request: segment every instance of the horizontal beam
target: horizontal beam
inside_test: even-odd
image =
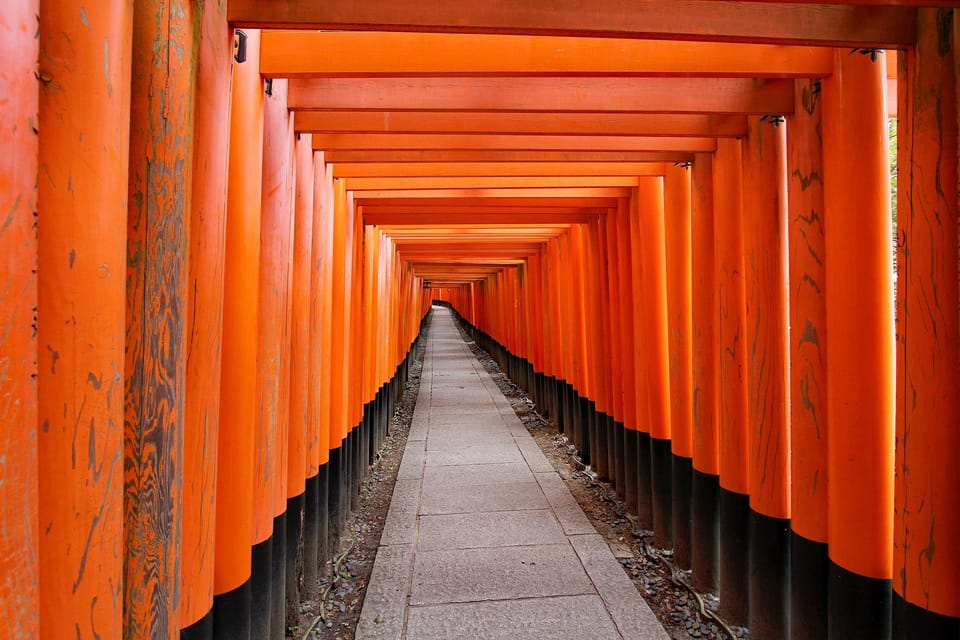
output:
[[[758,114],[787,114],[793,112],[794,81],[785,79],[718,78],[624,78],[620,77],[532,78],[441,78],[420,77],[416,78],[329,78],[293,79],[289,81],[288,106],[293,110],[454,111],[500,112],[505,111],[596,112]]]
[[[539,150],[535,151],[497,150],[408,150],[361,150],[357,151],[329,150],[324,153],[324,159],[335,166],[344,163],[392,163],[421,162],[432,163],[457,162],[480,163],[541,162],[548,163],[585,162],[692,162],[693,154],[688,152],[612,151],[557,151]]]
[[[341,178],[385,177],[449,177],[538,176],[644,176],[665,175],[668,165],[662,162],[652,163],[579,162],[563,163],[532,162],[528,163],[515,162],[509,163],[441,163],[353,163],[332,165],[334,177]]]
[[[411,150],[423,149],[504,150],[640,151],[710,152],[716,150],[716,138],[692,137],[676,138],[640,136],[572,136],[530,135],[413,134],[381,134],[316,134],[312,136],[314,150],[406,149]]]
[[[743,77],[822,77],[832,74],[832,52],[827,48],[744,43],[503,35],[382,32],[302,31],[265,31],[261,38],[260,72],[267,77],[481,76],[557,76],[610,75],[648,77],[673,75]]]
[[[363,111],[296,111],[294,118],[295,131],[307,133],[495,134],[606,135],[692,137],[741,137],[746,135],[746,117],[742,115],[629,113],[539,113]]]
[[[228,4],[228,20],[236,26],[246,27],[336,30],[486,33],[723,41],[739,41],[846,46],[896,47],[914,42],[916,18],[913,9],[896,6],[861,6],[836,4],[698,0],[588,0],[553,0],[547,5],[536,2],[503,3],[486,0],[322,0],[231,0]]]
[[[634,176],[510,176],[504,177],[400,177],[344,178],[346,189],[356,192],[394,190],[476,189],[512,189],[570,187],[638,187],[638,178]]]
[[[411,225],[434,224],[581,224],[589,222],[595,215],[583,213],[571,214],[537,213],[527,213],[511,209],[495,213],[482,212],[470,213],[450,213],[441,211],[428,213],[389,213],[363,210],[363,223],[370,225]]]
[[[437,199],[448,200],[456,204],[468,204],[497,205],[507,207],[518,205],[525,206],[535,202],[544,206],[555,204],[567,206],[602,207],[615,206],[617,198],[628,198],[631,192],[630,188],[602,187],[593,188],[487,189],[443,189],[419,191],[414,196],[404,191],[391,190],[362,192],[355,197],[355,205],[361,206],[371,203],[402,203],[411,205],[433,201]]]

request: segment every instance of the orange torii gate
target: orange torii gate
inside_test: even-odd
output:
[[[0,10],[6,60],[0,87],[11,118],[3,130],[0,302],[0,602],[4,637],[283,637],[286,607],[297,601],[296,549],[302,543],[306,595],[331,552],[387,423],[430,297],[447,301],[600,473],[703,590],[719,590],[722,613],[758,638],[958,637],[958,435],[957,96],[960,21],[950,2],[636,2],[627,13],[613,0],[554,2],[549,12],[483,3],[232,0],[228,6],[155,0],[40,3],[16,0]],[[891,237],[886,115],[897,114],[899,175],[895,243]]]

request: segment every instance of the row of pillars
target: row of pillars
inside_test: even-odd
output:
[[[289,606],[295,614],[300,588],[312,591],[387,427],[429,300],[388,237],[363,225],[350,197],[308,136],[294,135],[284,81],[264,82],[258,71],[258,32],[249,30],[241,47],[227,23],[224,2],[96,0],[92,2],[15,0],[0,6],[1,94],[6,115],[0,133],[0,506],[0,638],[283,638]],[[303,576],[295,571],[300,547]]]
[[[746,138],[719,140],[716,154],[698,154],[690,167],[672,167],[663,178],[642,178],[630,198],[545,245],[541,253],[482,282],[439,291],[507,370],[572,440],[582,457],[613,485],[659,546],[669,548],[700,590],[719,593],[721,614],[732,623],[749,626],[752,638],[960,638],[960,428],[960,267],[958,263],[957,35],[951,11],[921,12],[920,41],[910,53],[836,50],[833,76],[797,82],[795,114],[787,117],[750,117]],[[893,218],[886,109],[886,65],[899,63],[897,216]]]

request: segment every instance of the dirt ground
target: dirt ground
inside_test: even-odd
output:
[[[579,465],[566,438],[556,430],[556,426],[539,415],[530,399],[503,374],[493,359],[464,335],[464,339],[511,403],[516,413],[565,482],[598,532],[606,538],[631,579],[673,639],[744,640],[750,638],[744,628],[728,626],[714,616],[718,603],[715,595],[695,593],[683,585],[689,583],[689,573],[672,567],[670,551],[653,548],[651,532],[638,530],[610,486]],[[424,345],[420,345],[401,402],[391,420],[391,430],[380,458],[362,486],[360,509],[350,517],[336,555],[326,566],[320,586],[321,601],[301,603],[299,624],[289,630],[288,637],[305,640],[353,640],[363,601],[395,483],[419,388]]]

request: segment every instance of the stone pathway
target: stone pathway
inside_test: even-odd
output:
[[[420,390],[411,428],[357,630],[356,639],[438,640],[443,639],[563,640],[668,639],[667,634],[546,458],[459,334],[447,309],[435,307],[423,366]]]

